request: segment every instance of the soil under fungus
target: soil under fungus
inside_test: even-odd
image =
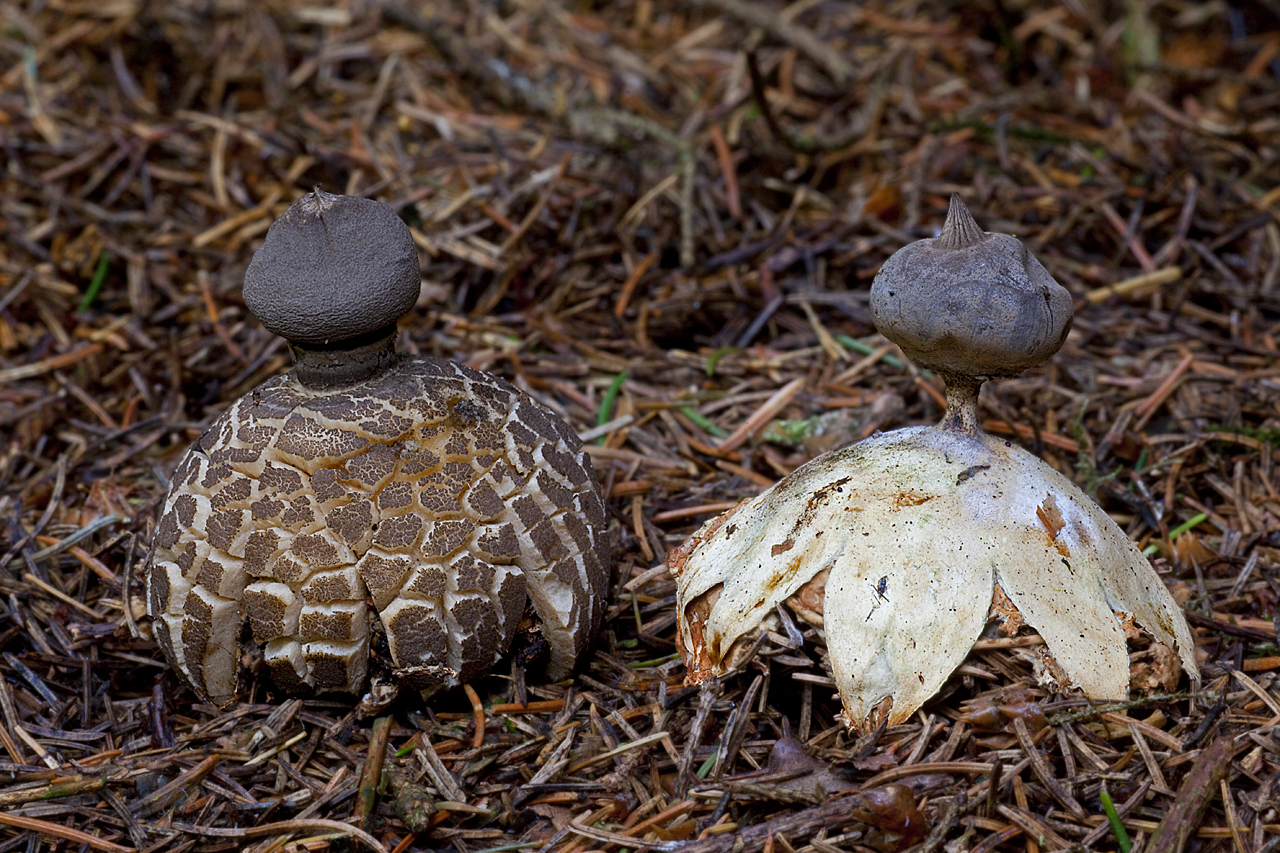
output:
[[[1120,849],[1107,809],[1142,849],[1264,853],[1277,838],[1278,609],[1280,236],[1276,215],[1277,24],[1266,3],[1069,3],[818,2],[413,3],[172,2],[5,3],[0,51],[0,695],[0,848],[204,851],[322,849],[606,852],[682,842],[685,853],[885,851]],[[395,338],[400,351],[502,376],[581,435],[602,491],[612,578],[595,643],[569,678],[555,683],[537,673],[549,646],[521,631],[512,653],[467,687],[385,704],[339,694],[293,698],[275,686],[250,631],[240,637],[243,693],[225,710],[194,695],[162,654],[144,603],[146,548],[183,455],[238,399],[291,369],[290,346],[248,315],[244,273],[272,223],[312,190],[384,200],[410,229],[421,282]],[[1007,439],[1082,488],[1150,558],[1191,625],[1203,687],[1193,694],[1177,653],[1128,623],[1130,703],[1100,704],[1037,682],[1048,648],[1007,596],[967,657],[914,716],[861,736],[842,724],[819,584],[804,583],[724,675],[685,687],[669,554],[715,515],[757,495],[824,451],[896,429],[936,425],[947,401],[941,377],[912,363],[872,327],[869,284],[896,249],[937,234],[957,191],[989,231],[1015,234],[1069,292],[1076,311],[1063,350],[1040,368],[986,383],[972,417],[998,452]],[[881,612],[901,592],[883,572],[868,579],[851,619]],[[1042,494],[1030,506],[1046,538],[1059,522]],[[388,647],[373,637],[371,668],[394,668]]]

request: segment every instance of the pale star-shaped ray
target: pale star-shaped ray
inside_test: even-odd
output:
[[[936,428],[909,428],[879,435],[811,461],[768,491],[703,527],[676,555],[671,564],[678,578],[682,639],[694,680],[720,673],[735,641],[756,629],[775,608],[821,571],[828,570],[822,609],[830,661],[849,725],[866,725],[885,696],[893,699],[888,723],[900,723],[935,693],[967,654],[986,622],[997,580],[1028,623],[1038,629],[1066,675],[1089,696],[1116,700],[1128,694],[1128,659],[1124,634],[1115,611],[1129,613],[1157,640],[1177,649],[1188,673],[1196,673],[1191,637],[1169,593],[1145,558],[1109,518],[1060,473],[1006,441]],[[689,606],[705,594],[717,595],[710,609]]]

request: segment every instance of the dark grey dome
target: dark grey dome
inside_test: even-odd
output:
[[[408,228],[390,207],[375,200],[329,194],[318,189],[296,201],[272,226],[246,271],[243,295],[247,306],[267,329],[299,344],[328,344],[375,332],[393,324],[414,306],[420,290],[419,259]]]
[[[871,291],[871,312],[876,327],[918,365],[945,374],[984,378],[1013,376],[1048,359],[1061,347],[1072,324],[1072,298],[1015,236],[982,231],[958,196],[953,196],[947,220],[939,237],[910,243],[891,256],[876,275]]]

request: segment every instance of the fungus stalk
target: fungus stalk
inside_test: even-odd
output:
[[[982,434],[978,411],[979,392],[984,380],[962,375],[944,376],[946,405],[945,412],[939,428],[978,438]]]
[[[315,391],[327,391],[356,384],[383,374],[393,369],[400,359],[396,351],[395,342],[397,329],[394,324],[378,331],[329,344],[314,344],[290,341],[289,348],[294,360],[293,375],[302,386]]]

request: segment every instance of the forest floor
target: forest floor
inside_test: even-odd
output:
[[[1274,2],[982,2],[801,0],[790,7],[742,0],[451,3],[50,0],[0,8],[0,850],[429,850],[578,852],[587,850],[826,851],[1274,850],[1280,842],[1280,654],[1274,622],[1280,594],[1280,19]],[[363,717],[353,698],[289,698],[253,674],[231,708],[201,703],[174,675],[153,640],[142,595],[150,535],[173,468],[192,441],[239,396],[290,367],[288,350],[244,309],[242,273],[269,224],[313,186],[391,203],[411,226],[423,260],[423,296],[401,327],[402,347],[501,374],[560,412],[587,440],[607,502],[614,577],[604,629],[573,681],[516,688],[506,663],[476,685]],[[663,560],[701,524],[828,449],[889,429],[938,421],[941,379],[914,367],[871,326],[867,291],[880,264],[905,243],[936,235],[955,192],[987,230],[1017,234],[1075,298],[1074,330],[1047,365],[984,387],[980,413],[987,431],[1017,442],[1084,487],[1145,551],[1186,612],[1198,647],[1199,686],[1145,639],[1132,640],[1132,702],[1102,707],[1038,681],[1039,636],[985,637],[940,692],[906,723],[861,735],[842,726],[820,629],[800,624],[801,644],[779,636],[728,676],[688,688],[676,646],[676,588]]]

